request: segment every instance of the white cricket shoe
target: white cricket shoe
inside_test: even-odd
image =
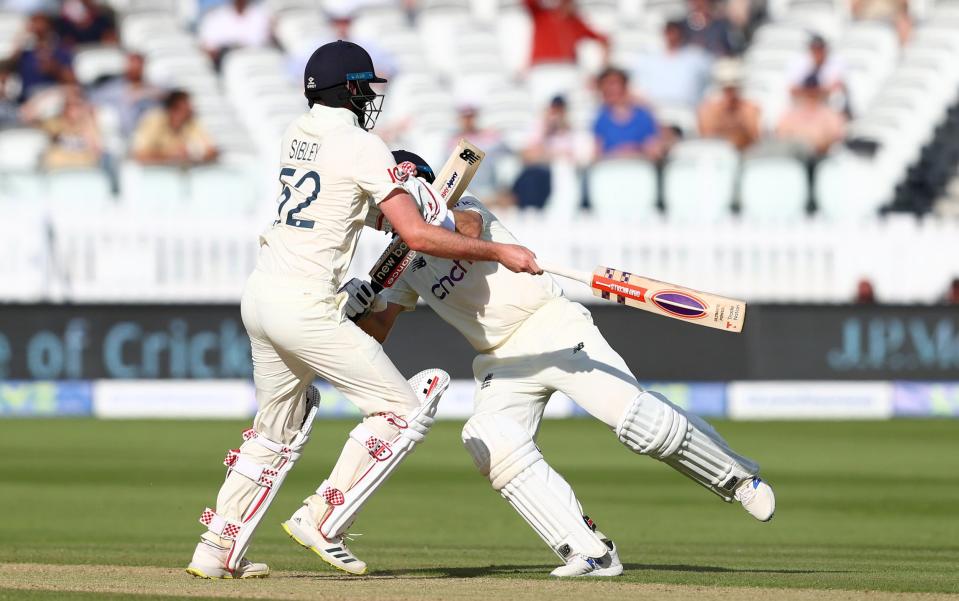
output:
[[[575,554],[568,559],[565,565],[560,566],[553,570],[550,575],[554,577],[612,577],[622,575],[623,567],[621,563],[614,564],[611,553],[606,553],[602,558],[594,558],[581,554]]]
[[[603,534],[601,531],[596,530],[595,533],[606,546],[609,550],[609,554],[611,559],[611,568],[619,567],[621,574],[622,572],[622,564],[618,555],[618,549],[614,542]]]
[[[309,507],[303,505],[287,521],[282,524],[282,528],[295,542],[317,554],[324,561],[334,567],[351,574],[358,575],[366,574],[367,564],[359,559],[348,549],[343,536],[332,539],[327,539],[321,534],[312,517]]]
[[[255,563],[243,558],[234,573],[226,568],[229,548],[221,547],[208,541],[201,541],[196,548],[192,560],[186,569],[186,572],[196,577],[206,579],[232,579],[265,578],[271,573],[267,563]]]
[[[764,481],[760,477],[756,476],[745,481],[738,486],[734,494],[734,498],[739,501],[748,513],[761,522],[767,522],[772,519],[775,512],[775,496],[771,487]]]

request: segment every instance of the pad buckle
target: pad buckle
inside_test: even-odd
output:
[[[385,461],[389,459],[393,456],[393,452],[388,443],[380,439],[373,436],[370,436],[366,441],[365,445],[371,456],[377,461]]]

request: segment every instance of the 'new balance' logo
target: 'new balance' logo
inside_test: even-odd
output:
[[[421,257],[417,257],[410,266],[410,271],[413,272],[417,271],[417,270],[426,266],[426,262],[425,258]]]
[[[584,349],[584,345],[585,346],[583,342],[579,342],[572,350],[573,354],[575,354]]]

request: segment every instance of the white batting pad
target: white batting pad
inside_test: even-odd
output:
[[[463,442],[481,473],[489,478],[492,485],[527,522],[556,554],[565,562],[574,552],[593,557],[602,557],[609,551],[605,545],[585,523],[581,506],[569,484],[547,464],[527,431],[512,419],[499,414],[483,412],[470,418],[462,431]]]
[[[350,434],[350,438],[366,448],[372,460],[369,467],[348,491],[339,491],[325,482],[315,491],[331,505],[331,509],[319,526],[320,533],[328,539],[340,536],[348,528],[373,492],[382,485],[401,462],[425,437],[433,423],[438,402],[450,384],[450,376],[445,371],[437,369],[427,369],[408,379],[422,406],[409,415],[402,417],[392,415],[384,416],[399,430],[391,440],[383,440],[363,424],[359,424]]]
[[[227,478],[238,476],[250,480],[249,485],[260,489],[244,512],[241,521],[237,522],[228,520],[209,509],[204,511],[201,520],[211,532],[223,538],[234,540],[227,559],[227,568],[231,571],[236,570],[250,545],[255,530],[276,495],[286,476],[298,460],[308,440],[321,397],[315,387],[309,386],[305,393],[306,413],[300,429],[288,445],[268,439],[251,428],[243,433],[244,442],[240,448],[229,451],[224,462],[228,467]],[[255,445],[271,453],[274,458],[269,464],[261,464],[247,456],[244,451]]]
[[[688,414],[680,408],[650,392],[644,391],[636,397],[621,419],[615,431],[620,441],[637,453],[646,454],[662,461],[711,490],[728,502],[732,502],[735,489],[742,481],[759,474],[758,464],[733,452],[723,438],[707,423],[697,416]]]

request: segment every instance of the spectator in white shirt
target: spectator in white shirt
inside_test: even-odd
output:
[[[269,13],[261,4],[253,3],[248,0],[233,0],[228,3],[212,9],[202,17],[198,33],[201,44],[218,65],[225,52],[240,47],[260,47],[268,45],[271,40],[271,25]]]
[[[808,46],[809,52],[794,63],[789,73],[792,94],[800,93],[806,81],[811,77],[815,77],[822,90],[826,93],[829,105],[833,108],[848,115],[849,109],[848,93],[845,81],[845,67],[840,59],[831,53],[825,39],[818,35],[812,35]]]
[[[697,106],[710,80],[712,57],[700,47],[692,45],[684,45],[682,25],[678,22],[668,22],[664,29],[665,46],[662,51],[642,57],[634,69],[633,76],[641,88],[643,97],[655,105],[679,106],[693,108]]]

